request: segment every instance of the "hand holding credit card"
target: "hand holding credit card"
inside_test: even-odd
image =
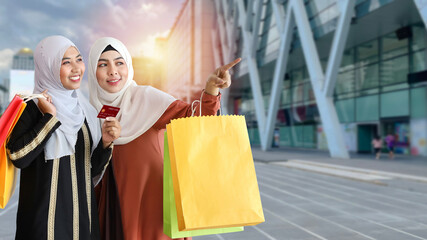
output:
[[[115,117],[118,113],[120,109],[120,108],[110,106],[106,105],[104,105],[100,111],[97,117],[99,118],[103,118],[104,119],[108,117]]]

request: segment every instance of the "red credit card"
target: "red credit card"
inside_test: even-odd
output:
[[[106,105],[104,105],[100,111],[97,117],[105,119],[107,117],[115,117],[119,111],[121,109],[119,108]]]

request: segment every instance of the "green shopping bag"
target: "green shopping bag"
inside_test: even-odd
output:
[[[205,235],[225,233],[243,231],[243,227],[218,228],[212,229],[195,230],[187,231],[179,231],[178,226],[177,214],[175,202],[173,183],[171,172],[171,167],[170,163],[169,150],[167,136],[165,131],[164,140],[164,165],[163,188],[163,226],[165,234],[172,238],[179,238],[196,236]]]

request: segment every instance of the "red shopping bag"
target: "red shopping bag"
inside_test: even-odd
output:
[[[9,137],[15,125],[25,108],[26,104],[20,96],[16,95],[15,96],[3,114],[0,119],[0,184],[0,208],[4,208],[12,195],[14,191],[15,187],[15,180],[16,170],[11,161],[7,158],[6,149],[6,144]]]

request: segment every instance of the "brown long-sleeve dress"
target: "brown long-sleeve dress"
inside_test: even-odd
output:
[[[191,105],[178,100],[173,102],[155,124],[147,131],[134,140],[124,145],[116,145],[113,152],[112,168],[116,182],[117,191],[120,208],[124,239],[135,240],[158,240],[171,239],[163,233],[163,152],[164,130],[167,124],[173,119],[191,116]],[[100,214],[101,236],[104,239],[114,239],[120,235],[120,231],[113,236],[105,231],[111,231],[111,229],[117,229],[117,222],[112,224],[110,220],[117,221],[109,218],[105,215],[106,203],[106,199],[103,199],[107,194],[105,190],[109,176],[113,174],[106,174],[103,179],[100,185]],[[204,93],[202,101],[202,115],[216,115],[220,105],[220,95],[214,96]],[[195,115],[199,115],[199,107],[197,107]],[[108,199],[111,205],[115,199]],[[116,211],[109,209],[110,216],[114,216],[110,211]]]

